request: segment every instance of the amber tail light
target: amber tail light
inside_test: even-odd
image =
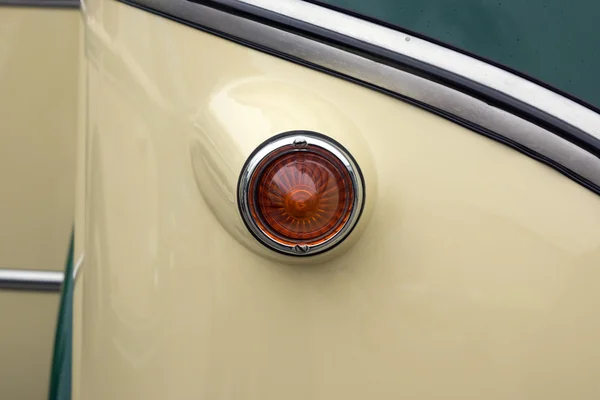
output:
[[[340,242],[349,234],[359,217],[364,199],[363,181],[358,168],[351,156],[337,143],[323,136],[309,132],[289,132],[261,145],[248,160],[241,174],[238,191],[238,200],[242,216],[248,228],[260,242],[272,249],[283,253],[297,255],[311,255],[330,249]]]

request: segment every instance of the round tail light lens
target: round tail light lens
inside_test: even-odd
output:
[[[357,221],[363,204],[363,181],[357,166],[349,154],[338,144],[319,135],[306,132],[284,134],[260,146],[247,162],[240,178],[238,195],[241,214],[247,226],[257,239],[272,249],[288,254],[299,255],[316,254],[331,248],[347,236]]]

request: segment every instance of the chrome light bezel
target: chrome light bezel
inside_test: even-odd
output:
[[[250,156],[242,169],[238,184],[238,204],[240,213],[245,225],[253,236],[262,244],[268,248],[283,254],[294,256],[310,256],[322,253],[333,248],[346,239],[356,225],[361,215],[365,199],[364,180],[361,172],[355,160],[343,146],[332,139],[316,132],[304,131],[293,131],[283,133],[272,138],[261,144]],[[349,174],[354,192],[354,198],[349,218],[339,232],[324,242],[313,245],[290,245],[277,240],[266,234],[258,225],[252,216],[248,199],[250,189],[250,183],[253,176],[262,172],[258,168],[262,161],[281,148],[291,146],[295,149],[291,151],[307,151],[306,147],[313,146],[320,147],[335,156],[344,166]]]

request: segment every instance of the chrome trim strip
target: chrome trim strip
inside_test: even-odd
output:
[[[55,271],[24,270],[4,269],[0,269],[0,289],[39,291],[60,291],[61,289],[64,278],[64,273]]]
[[[255,6],[347,36],[438,67],[502,92],[557,117],[595,137],[600,139],[600,115],[593,111],[559,94],[500,68],[439,45],[417,38],[409,36],[405,33],[310,3],[300,0],[236,0],[244,3]]]
[[[552,167],[596,193],[600,194],[600,159],[585,149],[529,121],[458,90],[345,50],[240,16],[208,6],[184,0],[119,0],[125,3],[145,9],[254,48],[363,85],[400,98],[441,115],[473,130],[510,146]],[[529,84],[536,86],[539,97],[548,94],[553,100],[559,95],[562,104],[585,115],[587,122],[582,125],[589,129],[588,123],[598,120],[594,133],[600,129],[600,116],[588,109],[551,91],[501,70],[503,78],[505,73],[516,79],[509,82],[525,81],[525,89]],[[336,18],[350,18],[359,30],[363,23],[373,25],[368,32],[376,36],[381,32],[390,31],[396,35],[396,40],[407,41],[401,33],[308,3],[297,3],[318,8],[320,13],[336,14]],[[298,18],[305,17],[315,22],[324,22],[321,14],[319,19],[287,9],[284,5],[297,4],[296,0],[277,0],[272,2],[259,0],[253,3],[291,14]],[[436,45],[426,49],[436,49],[439,58],[445,58],[445,51],[460,54]],[[477,63],[477,74],[481,74],[488,66],[480,61],[461,55],[467,59]],[[226,2],[241,3],[236,0],[210,0],[209,4]],[[338,29],[337,25],[328,23],[327,28]],[[543,106],[538,99],[534,98],[537,106]],[[308,10],[303,5],[299,10]],[[374,38],[360,36],[366,40]],[[558,106],[553,103],[552,110]],[[358,30],[353,36],[359,36]]]

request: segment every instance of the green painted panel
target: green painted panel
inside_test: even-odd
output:
[[[379,19],[436,39],[520,71],[595,105],[600,105],[600,0],[355,0],[325,0],[321,2],[354,11],[367,16]]]
[[[65,270],[65,275],[62,289],[60,305],[55,338],[52,364],[50,381],[49,400],[71,400],[72,358],[72,323],[73,289],[74,282],[73,278],[74,258],[74,235],[72,232],[71,236],[69,250]]]

